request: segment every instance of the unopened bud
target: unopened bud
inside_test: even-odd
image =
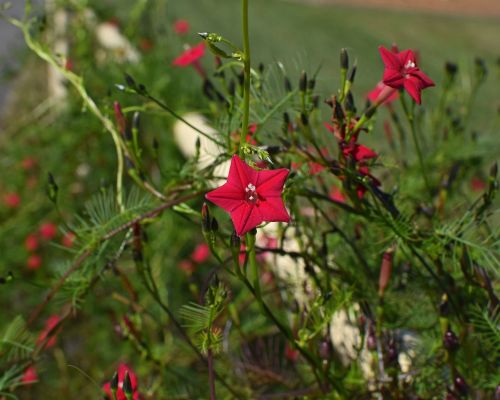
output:
[[[261,61],[258,65],[258,70],[260,74],[263,74],[265,70],[265,67],[263,63]]]
[[[124,76],[125,81],[128,87],[133,88],[137,87],[136,86],[136,82],[135,81],[129,74],[125,73]]]
[[[445,70],[449,77],[453,79],[456,75],[458,71],[458,67],[457,64],[450,62],[446,62],[445,65]]]
[[[333,110],[334,118],[338,121],[343,121],[345,117],[344,111],[343,111],[342,107],[336,98],[335,97],[334,102]]]
[[[305,71],[302,71],[299,81],[299,89],[301,92],[305,92],[307,88],[307,75]]]
[[[450,313],[450,308],[447,294],[443,294],[439,308],[440,315],[441,317],[445,317],[449,315]]]
[[[326,360],[330,359],[331,355],[331,342],[328,340],[324,340],[320,343],[318,353],[320,358],[324,360]]]
[[[123,391],[127,397],[128,398],[130,394],[131,396],[133,393],[133,389],[132,384],[128,371],[126,371],[125,374],[123,382]]]
[[[291,92],[292,91],[292,87],[290,79],[286,76],[285,75],[284,81],[284,85],[285,89],[287,92]]]
[[[349,67],[349,60],[347,50],[344,48],[341,49],[340,58],[340,68],[343,70],[347,70]]]
[[[237,249],[238,253],[239,252],[241,244],[241,240],[239,236],[236,233],[236,231],[233,231],[233,232],[230,239],[230,245],[232,249]]]
[[[448,351],[453,352],[457,350],[459,346],[459,340],[455,333],[450,329],[448,329],[445,334],[443,338],[443,345]]]
[[[212,232],[217,232],[219,227],[218,222],[214,216],[211,221],[211,223],[210,227]]]
[[[301,116],[301,121],[304,126],[308,126],[309,124],[309,120],[308,116],[304,113],[301,113],[300,118]]]
[[[125,135],[126,125],[125,117],[124,116],[120,105],[118,101],[114,101],[114,109],[115,119],[119,132],[123,135]]]
[[[313,78],[309,80],[307,86],[310,91],[314,90],[316,84],[316,80]]]
[[[383,255],[380,272],[379,277],[379,296],[383,296],[386,288],[389,282],[391,276],[393,260],[394,253],[394,249],[390,247]]]
[[[357,70],[357,66],[355,63],[352,69],[351,69],[347,79],[349,82],[353,83],[356,75]]]
[[[115,372],[110,382],[110,387],[113,392],[116,393],[117,389],[118,389],[119,381],[118,373],[116,372]]]
[[[202,228],[203,232],[209,232],[211,229],[211,221],[209,209],[207,204],[203,203],[201,212],[202,220]]]
[[[351,91],[348,91],[346,96],[345,103],[345,108],[347,112],[356,113],[356,109],[353,96]]]
[[[58,187],[52,174],[49,171],[48,175],[47,194],[47,195],[50,201],[54,203],[54,205],[57,201]]]
[[[461,394],[463,396],[467,395],[468,390],[468,386],[463,377],[457,374],[457,375],[454,380],[454,386],[457,392]]]
[[[477,57],[475,60],[475,71],[476,77],[479,83],[481,83],[486,77],[488,71],[485,62],[482,58]]]

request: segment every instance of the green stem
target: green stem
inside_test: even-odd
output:
[[[400,96],[402,106],[407,117],[411,130],[413,140],[414,144],[417,154],[420,166],[421,172],[423,176],[426,188],[431,197],[432,195],[432,191],[425,166],[421,149],[420,144],[416,130],[413,111],[414,110],[410,111],[406,103],[404,95]]]
[[[247,242],[247,246],[249,254],[250,274],[250,278],[253,286],[258,297],[261,297],[261,292],[259,274],[258,268],[256,260],[256,251],[255,246],[256,236],[252,233],[248,233],[246,236]]]
[[[251,61],[248,24],[248,0],[242,0],[242,18],[244,54],[243,63],[244,61],[244,84],[243,91],[244,89],[243,98],[243,118],[240,136],[239,151],[239,155],[243,156],[243,145],[246,141],[246,137],[248,129],[249,120],[250,98],[250,77],[251,73],[250,69]]]

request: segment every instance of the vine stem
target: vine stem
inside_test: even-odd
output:
[[[409,111],[407,104],[403,95],[400,96],[402,106],[409,123],[411,131],[414,144],[417,154],[420,166],[421,172],[423,176],[426,188],[431,197],[432,195],[432,191],[423,159],[423,157],[415,125],[413,111]]]
[[[244,71],[243,104],[243,117],[240,136],[239,149],[239,155],[243,157],[243,145],[246,141],[246,137],[248,130],[250,103],[250,79],[251,69],[250,71],[251,60],[249,36],[248,23],[248,0],[242,0],[242,18],[243,40],[243,55]]]
[[[215,383],[214,367],[213,362],[213,356],[212,349],[209,348],[207,352],[207,358],[209,377],[210,398],[210,400],[216,400]]]

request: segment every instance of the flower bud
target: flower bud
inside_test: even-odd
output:
[[[445,65],[445,69],[446,73],[450,79],[454,79],[458,71],[458,67],[457,64],[450,62],[446,62]]]
[[[230,239],[230,245],[231,249],[236,249],[237,252],[241,251],[240,250],[241,245],[241,241],[240,237],[236,234],[236,231],[233,231],[231,236]]]
[[[343,121],[345,117],[342,107],[336,98],[334,98],[333,109],[334,118],[338,121]]]
[[[299,89],[301,92],[305,92],[307,88],[307,75],[305,71],[302,71],[300,76],[299,83]]]
[[[373,325],[373,321],[369,323],[368,333],[366,341],[367,350],[372,351],[376,350],[377,346],[377,342],[375,332]]]
[[[318,353],[320,358],[324,360],[326,360],[330,359],[331,355],[331,342],[328,340],[324,340],[320,343]]]
[[[211,221],[211,223],[210,228],[212,232],[217,232],[219,227],[218,222],[214,216]]]
[[[309,120],[308,116],[304,113],[301,113],[300,118],[301,116],[301,121],[304,126],[308,126],[309,124]]]
[[[346,96],[345,103],[345,107],[346,111],[352,113],[356,113],[356,109],[353,96],[351,91],[348,91]]]
[[[54,205],[57,201],[58,187],[52,174],[49,171],[48,176],[47,195],[50,201],[54,203]]]
[[[443,294],[439,308],[440,315],[441,317],[445,317],[449,315],[450,313],[450,308],[447,294]]]
[[[349,60],[347,50],[344,48],[341,49],[340,58],[340,68],[343,70],[347,70],[349,67]]]
[[[129,74],[125,73],[124,76],[125,81],[128,87],[133,88],[137,87],[136,86],[136,82],[135,81]]]
[[[116,125],[117,123],[118,131],[123,135],[125,135],[126,127],[126,122],[120,105],[118,101],[115,101],[113,107],[114,105],[114,110]]]
[[[353,83],[356,75],[357,70],[357,66],[355,63],[352,69],[351,69],[347,79],[349,82]]]
[[[454,386],[456,391],[463,396],[467,395],[468,391],[468,386],[465,381],[463,377],[458,374],[457,374],[454,380]]]
[[[293,90],[292,87],[290,79],[286,76],[285,75],[284,81],[284,85],[286,92],[291,92]]]
[[[482,83],[485,79],[488,72],[484,59],[477,57],[475,60],[475,73],[478,83]]]
[[[110,387],[114,395],[116,395],[116,392],[118,388],[119,383],[119,379],[118,374],[119,373],[115,372],[110,382]]]
[[[382,297],[389,282],[391,275],[393,262],[394,250],[393,248],[389,248],[383,255],[380,272],[379,277],[379,296]]]
[[[133,389],[131,380],[128,371],[126,371],[125,374],[123,382],[123,390],[128,400],[129,396],[131,399],[133,394]]]
[[[308,90],[312,91],[313,90],[314,90],[316,84],[316,80],[313,78],[308,81],[307,86]]]
[[[209,232],[211,229],[211,221],[209,209],[207,204],[203,203],[201,212],[202,220],[202,228],[203,232]]]
[[[443,345],[448,351],[453,352],[457,350],[459,346],[459,340],[455,333],[449,328],[446,332],[443,338]]]

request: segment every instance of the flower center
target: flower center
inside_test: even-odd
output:
[[[250,203],[252,204],[256,204],[258,200],[258,195],[256,191],[256,187],[252,183],[248,183],[247,187],[245,189],[245,200]]]
[[[416,66],[415,62],[411,60],[408,60],[404,67],[406,69],[415,68]]]

